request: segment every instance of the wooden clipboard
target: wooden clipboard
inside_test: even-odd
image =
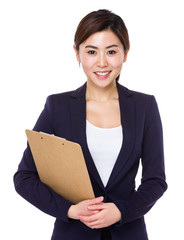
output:
[[[77,203],[84,200],[95,198],[88,172],[82,151],[81,146],[77,143],[69,141],[68,140],[41,132],[38,132],[30,130],[26,130],[26,133],[31,151],[33,156],[38,173],[41,181],[50,187],[54,191],[73,203]]]

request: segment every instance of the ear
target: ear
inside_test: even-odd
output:
[[[77,50],[75,45],[73,45],[73,48],[75,52],[77,61],[80,63],[79,51]]]
[[[129,50],[127,50],[124,57],[123,62],[123,63],[127,61],[128,54]]]

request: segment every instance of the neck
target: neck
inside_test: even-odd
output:
[[[116,83],[115,81],[110,84],[109,86],[102,88],[103,87],[98,87],[90,82],[91,81],[87,81],[86,96],[86,100],[92,100],[101,102],[105,101],[103,102],[116,98],[118,98],[118,93]]]

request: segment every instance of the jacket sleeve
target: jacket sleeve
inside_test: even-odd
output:
[[[46,185],[40,181],[36,168],[32,155],[30,148],[28,143],[27,149],[25,150],[17,171],[14,176],[14,183],[16,191],[24,198],[29,202],[42,211],[54,217],[61,219],[61,220],[69,222],[67,215],[68,210],[72,203],[66,200],[57,194],[53,191]],[[49,133],[54,133],[53,124],[53,112],[52,97],[48,97],[46,102],[45,107],[40,116],[34,128],[35,131],[41,131]]]
[[[162,126],[159,112],[157,104],[154,96],[152,96],[150,108],[147,111],[145,119],[144,131],[144,135],[142,145],[142,176],[141,183],[138,189],[131,196],[128,200],[123,201],[115,200],[113,201],[122,213],[122,217],[121,222],[118,223],[117,226],[134,220],[139,218],[145,215],[152,207],[156,202],[163,194],[167,190],[167,185],[165,181],[164,153],[163,148],[163,137]]]

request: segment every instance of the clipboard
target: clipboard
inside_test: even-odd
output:
[[[81,201],[94,198],[95,197],[91,183],[86,165],[82,151],[81,146],[77,143],[52,135],[41,132],[38,132],[30,130],[26,130],[26,134],[38,173],[40,180],[47,185],[54,191],[61,196],[75,204]]]

